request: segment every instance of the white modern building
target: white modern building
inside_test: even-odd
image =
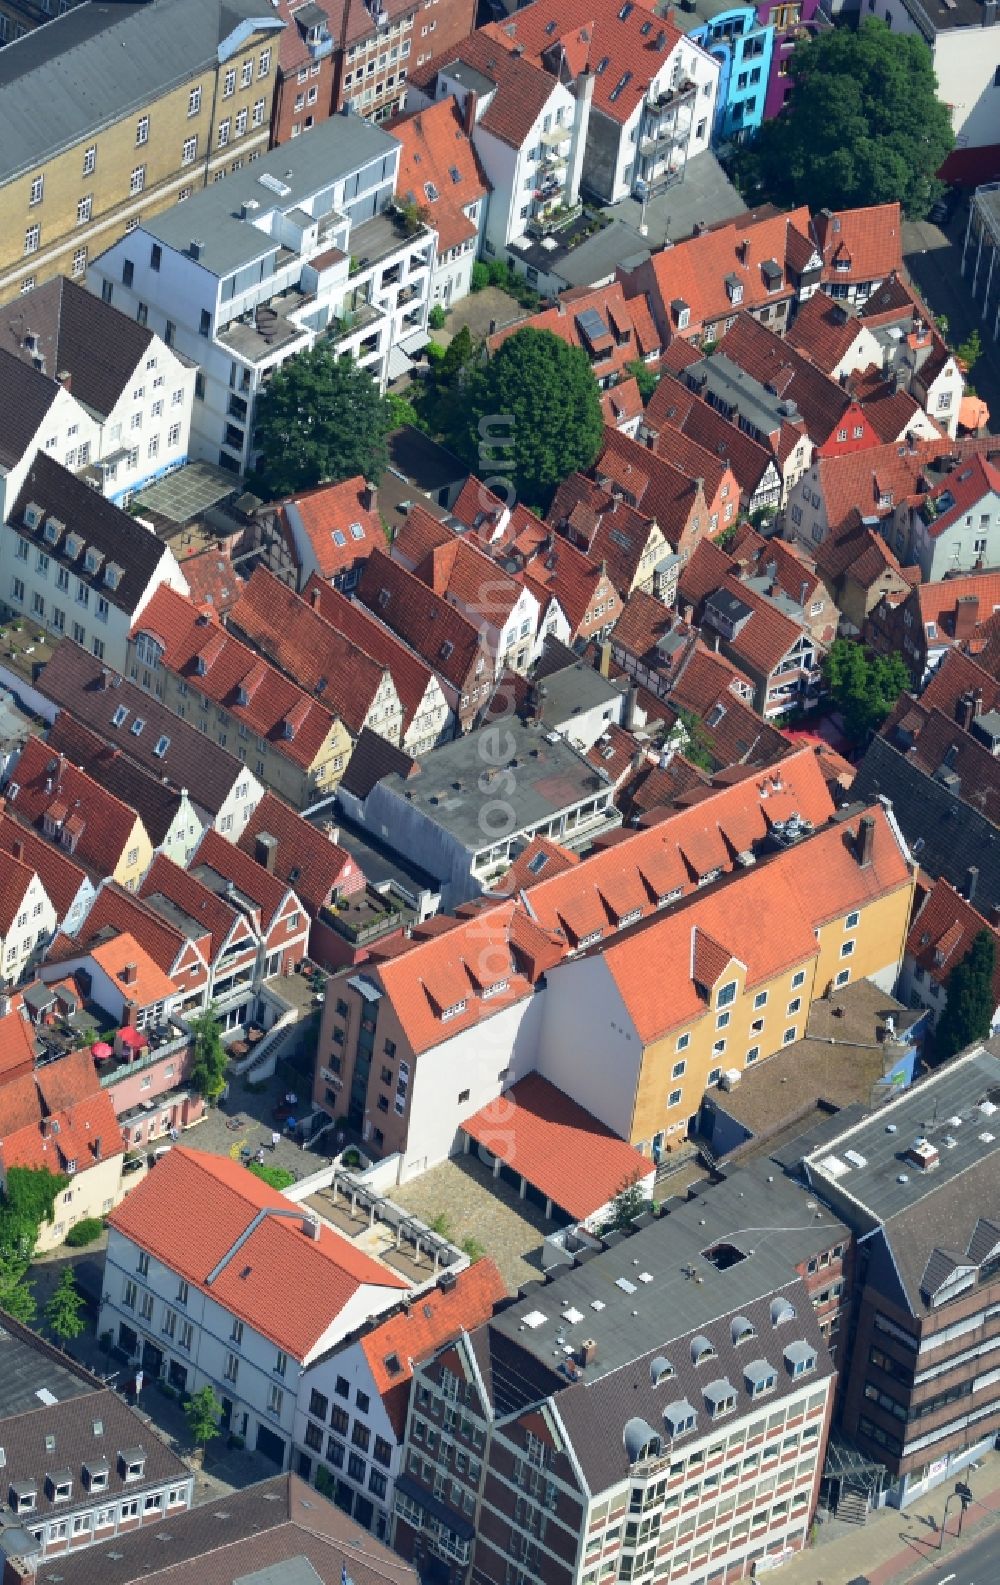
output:
[[[239,474],[253,463],[254,400],[278,366],[322,340],[368,369],[383,389],[390,374],[390,352],[397,351],[393,375],[409,367],[409,354],[423,346],[437,233],[420,222],[407,222],[394,208],[400,144],[379,128],[350,115],[340,115],[313,129],[309,137],[278,149],[148,221],[107,250],[87,271],[90,289],[156,331],[166,344],[197,365],[190,453]]]

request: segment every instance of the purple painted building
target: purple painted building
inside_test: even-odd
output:
[[[831,18],[819,0],[764,0],[756,6],[758,24],[773,25],[774,37],[769,79],[763,117],[769,119],[779,113],[783,107],[791,87],[789,71],[791,57],[797,43],[832,26]]]

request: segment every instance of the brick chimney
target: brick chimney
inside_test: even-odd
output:
[[[471,89],[467,91],[462,114],[463,129],[467,137],[471,137],[475,123],[478,104],[478,95]]]
[[[979,619],[979,597],[973,594],[960,597],[956,602],[954,620],[954,638],[960,642],[971,636]]]
[[[318,610],[320,605],[321,596],[321,592],[318,587],[314,587],[311,592],[310,599],[310,603],[313,610]]]
[[[24,849],[23,841],[19,838],[15,838],[12,842],[11,847],[11,856],[18,861],[23,861]]]
[[[957,723],[963,731],[970,731],[975,714],[975,695],[970,691],[966,691],[957,699],[955,714]]]
[[[72,388],[72,376],[71,371],[65,370],[58,372],[56,376],[57,383],[63,387],[69,393]]]
[[[275,872],[276,854],[278,844],[277,840],[271,833],[261,832],[256,836],[254,856],[256,863],[272,874]]]
[[[360,502],[363,509],[367,512],[374,512],[376,508],[377,494],[377,488],[375,484],[369,481],[366,481],[360,494]]]
[[[128,986],[134,985],[137,980],[137,964],[128,962],[120,972],[119,977],[122,983]]]
[[[857,859],[860,867],[865,868],[871,866],[873,855],[875,824],[874,816],[864,815],[860,822],[857,840]]]

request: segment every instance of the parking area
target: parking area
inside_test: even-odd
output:
[[[516,1293],[523,1283],[541,1277],[541,1244],[556,1224],[546,1221],[541,1210],[520,1199],[516,1191],[499,1180],[475,1156],[459,1156],[434,1167],[412,1182],[392,1190],[391,1199],[463,1248],[490,1256],[498,1266],[511,1293]]]
[[[905,222],[903,228],[904,265],[913,283],[935,315],[945,315],[948,321],[948,341],[954,347],[960,345],[975,329],[983,337],[984,351],[970,377],[977,393],[986,401],[991,413],[991,429],[1000,429],[1000,364],[997,348],[984,324],[961,272],[962,249],[969,209],[963,202],[944,229],[927,221]]]

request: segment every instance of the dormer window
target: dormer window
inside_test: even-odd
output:
[[[839,273],[848,273],[851,268],[851,262],[849,258],[838,258],[835,262],[835,270]]]
[[[17,1514],[24,1514],[34,1511],[37,1501],[37,1489],[34,1482],[12,1482],[9,1491],[9,1499],[12,1510]]]
[[[101,1460],[83,1465],[83,1473],[85,1484],[91,1493],[101,1492],[107,1489],[109,1481],[110,1470],[107,1461]]]
[[[727,294],[731,303],[736,304],[741,304],[743,297],[743,283],[738,276],[734,274],[726,275],[725,282]]]
[[[448,1021],[459,1015],[466,1010],[467,1004],[466,999],[463,999],[447,1008],[443,1008],[440,1015],[442,1021]]]
[[[31,530],[37,529],[42,520],[43,514],[42,508],[33,502],[29,502],[24,511],[23,518],[25,525]]]
[[[66,553],[71,559],[75,559],[84,547],[84,543],[81,537],[74,532],[70,532],[67,536],[65,544]]]
[[[61,1470],[47,1475],[46,1482],[52,1501],[56,1503],[67,1502],[71,1498],[73,1482],[70,1470]]]
[[[118,1459],[120,1475],[127,1482],[133,1482],[144,1478],[145,1468],[145,1454],[142,1448],[130,1448],[121,1452]]]
[[[88,547],[85,554],[84,561],[84,567],[86,572],[90,574],[94,574],[98,572],[104,560],[103,553],[93,547]]]
[[[496,996],[506,991],[509,987],[509,980],[503,979],[483,988],[481,992],[482,999],[485,1000]]]
[[[105,569],[104,576],[104,580],[107,586],[113,591],[119,587],[123,574],[123,570],[117,563],[109,562]]]
[[[57,545],[66,525],[56,518],[51,516],[45,520],[44,532],[44,536],[47,542],[53,546]]]

